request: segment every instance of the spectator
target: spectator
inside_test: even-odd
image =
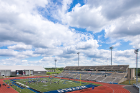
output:
[[[3,86],[6,86],[5,82],[4,84],[3,82]]]

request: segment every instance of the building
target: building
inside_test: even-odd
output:
[[[135,78],[135,69],[137,68],[129,68],[128,71],[128,80],[134,80]]]
[[[46,75],[47,69],[46,71],[43,67],[39,66],[0,66],[0,76],[19,76],[23,75],[27,76],[32,75]]]

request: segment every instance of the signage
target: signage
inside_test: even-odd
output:
[[[88,84],[90,85],[80,86],[74,87],[63,89],[56,90],[47,92],[43,92],[46,93],[63,93],[73,91],[84,89],[89,88],[93,87],[91,88],[96,87],[96,85]]]

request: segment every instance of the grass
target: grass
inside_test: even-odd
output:
[[[62,72],[64,70],[59,70],[57,68],[55,72],[46,72],[47,75],[56,74],[58,74]]]
[[[130,85],[136,84],[136,80],[129,80],[131,81],[127,80],[119,84]],[[140,80],[137,81],[140,83]],[[129,84],[129,82],[130,82],[130,83]]]
[[[35,79],[24,79],[16,80],[14,81],[19,82],[25,85],[26,85],[26,82],[33,80],[36,81],[40,81],[38,80],[43,81],[49,81],[44,83],[40,82],[32,83],[31,84],[27,83],[27,86],[29,86],[31,88],[35,89],[39,91],[44,92],[55,90],[67,88],[73,87],[80,86],[80,82],[79,81],[75,82],[70,80],[66,80],[55,78],[52,79],[48,78],[39,78]],[[24,89],[22,89],[16,86],[12,86],[13,89],[17,88],[16,89],[19,93],[34,93],[34,92],[26,88]],[[81,85],[87,85],[92,83],[82,82],[81,81]],[[7,83],[9,82],[9,83],[12,81],[8,80],[3,81]],[[59,85],[58,83],[54,83],[54,82],[58,82],[59,80]],[[51,80],[53,83],[50,83]],[[21,89],[21,92],[20,91]]]
[[[3,79],[3,77],[0,77],[0,79]]]
[[[58,74],[62,72],[60,72],[46,72],[47,75]]]

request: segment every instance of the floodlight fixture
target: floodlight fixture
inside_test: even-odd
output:
[[[79,56],[80,52],[76,53],[78,54],[78,67],[79,65]]]
[[[135,54],[138,54],[138,51],[140,50],[136,49],[134,51]]]

